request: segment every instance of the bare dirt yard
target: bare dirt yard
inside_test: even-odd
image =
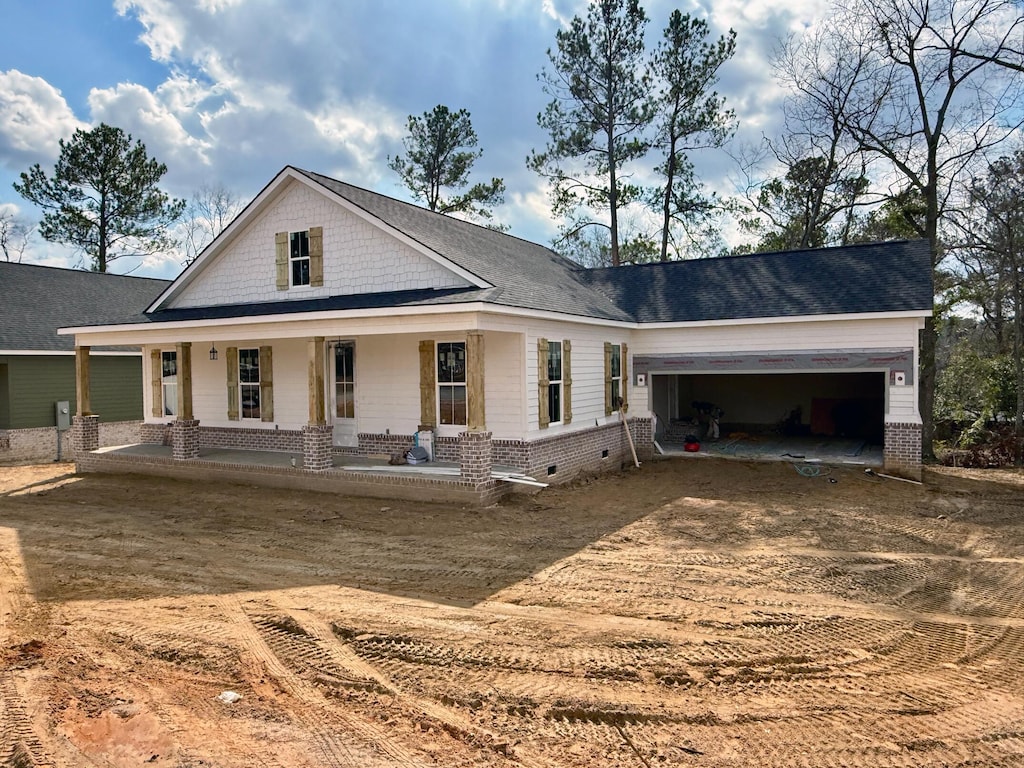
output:
[[[0,762],[5,766],[599,766],[1024,766],[1024,474],[930,470],[925,487],[870,477],[853,468],[805,478],[790,465],[676,458],[622,474],[520,496],[486,510],[135,477],[74,474],[70,465],[0,467]]]

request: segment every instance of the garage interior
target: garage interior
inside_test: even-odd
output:
[[[883,463],[884,420],[886,408],[886,373],[876,371],[822,372],[651,374],[652,406],[658,418],[655,438],[664,453],[684,453],[688,437],[699,438],[698,454],[735,456],[740,458],[821,461],[879,466]],[[713,417],[719,416],[717,440],[713,435]]]

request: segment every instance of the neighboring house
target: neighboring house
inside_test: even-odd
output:
[[[110,324],[78,322],[70,329],[79,345],[136,344],[145,350],[143,441],[172,444],[172,456],[188,468],[204,446],[288,451],[301,457],[298,473],[331,472],[335,454],[385,455],[407,449],[419,433],[431,433],[435,458],[461,464],[460,483],[487,499],[499,492],[490,468],[499,464],[555,483],[604,466],[617,468],[630,454],[618,408],[621,398],[641,458],[651,455],[656,425],[691,414],[691,401],[715,400],[743,426],[774,424],[787,414],[807,423],[822,402],[854,402],[870,423],[862,431],[884,437],[886,467],[912,475],[920,471],[920,418],[917,405],[918,334],[932,308],[931,268],[925,243],[905,242],[595,270],[583,269],[542,246],[432,212],[310,172],[287,167],[270,182],[234,222],[148,307],[145,315]],[[88,419],[75,419],[84,448],[93,445]]]
[[[169,281],[122,276],[0,261],[0,461],[54,459],[58,449],[56,402],[69,401],[72,414],[77,406],[74,339],[56,334],[58,327],[72,323],[97,323],[139,314],[169,286]],[[138,435],[138,423],[142,418],[142,374],[141,349],[94,348],[91,374],[93,405],[101,417],[104,444],[129,442]],[[65,439],[61,454],[68,457],[70,449]]]

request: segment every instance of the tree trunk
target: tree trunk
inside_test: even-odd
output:
[[[671,213],[671,204],[676,162],[675,148],[676,144],[674,136],[670,143],[666,167],[666,180],[664,197],[662,239],[660,258],[662,262],[668,261],[667,251]]]

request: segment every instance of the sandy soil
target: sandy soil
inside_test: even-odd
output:
[[[1024,477],[1018,473],[931,471],[924,487],[834,468],[829,476],[804,477],[788,465],[675,458],[635,471],[515,499],[484,510],[130,477],[74,476],[69,465],[0,467],[0,764],[7,766],[638,766],[1024,766]]]

